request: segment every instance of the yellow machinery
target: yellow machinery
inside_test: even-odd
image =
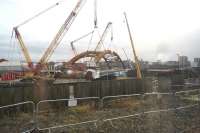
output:
[[[81,8],[85,2],[87,0],[79,0],[75,7],[70,14],[63,24],[54,38],[50,44],[50,45],[41,58],[36,68],[33,68],[33,64],[27,48],[26,47],[21,35],[20,34],[18,30],[18,27],[23,25],[27,23],[33,19],[46,12],[56,6],[60,4],[58,3],[57,3],[44,10],[43,11],[28,19],[19,25],[13,28],[15,35],[19,43],[25,58],[27,63],[28,63],[29,68],[31,68],[33,74],[38,73],[39,73],[42,68],[45,67],[51,56],[55,50],[57,46],[58,46],[65,34],[68,30],[79,12]]]
[[[78,53],[74,45],[74,43],[88,36],[89,36],[89,35],[94,33],[94,30],[90,32],[72,41],[71,42],[70,44],[73,52],[74,52],[74,55],[77,56],[78,54]]]
[[[20,45],[22,51],[26,60],[26,62],[27,62],[30,69],[33,69],[33,64],[30,56],[27,48],[26,47],[21,35],[19,32],[17,27],[14,27],[13,29],[15,33],[15,37],[16,37]]]
[[[54,38],[51,42],[50,45],[45,52],[41,58],[38,64],[38,68],[41,69],[46,65],[50,58],[53,53],[57,47],[60,43],[66,33],[69,29],[71,25],[75,19],[81,8],[85,2],[87,0],[79,0],[75,7],[70,14],[63,24]]]
[[[35,69],[33,65],[33,63],[27,48],[26,47],[26,46],[20,33],[18,29],[19,27],[27,23],[35,18],[51,9],[60,4],[58,3],[55,4],[46,9],[42,11],[30,18],[26,20],[17,26],[13,28],[13,30],[15,34],[15,38],[17,39],[23,54],[24,54],[24,55],[26,62],[27,63],[30,70],[25,73],[25,77],[33,77],[34,73],[35,73]]]
[[[137,75],[137,79],[142,79],[141,71],[139,61],[137,56],[136,53],[134,46],[133,40],[131,34],[130,29],[126,15],[126,13],[124,13],[125,18],[126,22],[129,35],[132,48],[134,56],[136,68]]]
[[[102,35],[101,36],[101,37],[98,43],[97,44],[97,45],[94,51],[97,51],[101,49],[101,45],[102,46],[108,31],[108,30],[112,28],[112,24],[113,23],[109,22],[106,27]],[[113,39],[113,34],[111,29],[111,42]]]
[[[24,55],[26,61],[30,70],[24,73],[26,74],[23,76],[28,77],[33,77],[34,73],[33,71],[34,67],[33,69],[33,63],[30,56],[27,48],[26,47],[21,35],[20,34],[17,28],[18,27],[14,27],[13,29],[15,33],[15,37],[16,37],[20,45],[22,51]]]

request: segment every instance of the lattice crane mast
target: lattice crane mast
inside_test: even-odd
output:
[[[58,32],[54,38],[51,42],[49,46],[41,58],[38,64],[41,67],[45,66],[46,64],[49,60],[51,56],[57,47],[60,43],[66,33],[69,29],[71,25],[75,19],[77,15],[81,9],[81,8],[86,1],[87,0],[79,0],[75,7],[72,11],[68,17],[65,21],[63,25],[60,28]]]

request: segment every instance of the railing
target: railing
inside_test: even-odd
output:
[[[71,100],[82,100],[80,101],[85,100],[95,100],[99,101],[99,97],[83,97],[85,98],[81,98],[67,99],[61,99],[51,100],[47,100],[39,101],[36,106],[36,117],[37,115],[38,116],[39,110],[40,105],[44,103],[57,102],[62,102],[60,101],[64,102],[63,101],[67,102]],[[39,123],[38,119],[39,121],[38,117],[37,118],[37,129],[40,131],[48,130],[50,133],[52,129],[54,129],[66,127],[81,125],[90,123],[94,123],[98,120],[93,120],[81,122],[73,124],[62,125],[54,126],[47,127],[43,128],[40,127],[38,123]]]
[[[104,105],[105,100],[113,99],[117,99],[131,97],[139,96],[144,97],[150,95],[154,96],[155,95],[170,95],[175,96],[186,93],[196,92],[200,92],[200,89],[193,89],[195,90],[190,90],[174,92],[166,92],[162,93],[156,92],[140,94],[121,95],[113,96],[106,96],[100,99],[99,97],[87,97],[81,98],[67,99],[63,99],[47,100],[39,101],[36,105],[34,102],[30,101],[13,104],[11,105],[1,106],[0,109],[11,108],[23,105],[30,104],[31,104],[32,108],[33,115],[31,116],[32,120],[35,125],[32,129],[28,129],[27,131],[21,131],[24,133],[29,133],[35,129],[35,128],[40,131],[42,131],[46,130],[50,133],[52,130],[60,128],[68,127],[72,127],[81,125],[90,124],[95,127],[97,128],[98,127],[97,122],[101,121],[102,122],[109,122],[113,128],[114,126],[113,121],[118,120],[130,118],[147,114],[157,113],[175,111],[185,110],[188,109],[198,107],[198,105],[200,109],[200,99],[198,98],[198,103],[194,104],[184,105],[186,106],[180,106],[178,107],[174,106],[173,108],[161,109],[156,110],[144,111],[138,113],[127,115],[110,118],[106,118],[101,120],[97,119],[93,120],[84,121],[76,123],[67,124],[61,125],[48,126],[48,127],[41,128],[39,124],[38,125],[39,121],[38,115],[40,111],[40,107],[42,104],[56,102],[67,102],[71,100],[90,100],[97,101]],[[183,132],[185,131],[181,131],[181,133]],[[199,96],[199,93],[198,94],[198,96]]]
[[[24,105],[28,105],[29,103],[32,107],[32,115],[31,120],[28,121],[30,122],[31,121],[34,125],[36,118],[35,110],[36,112],[35,108],[36,110],[35,106],[35,103],[32,101],[25,101],[27,102],[22,102],[14,104],[3,106],[0,107],[0,110],[4,109],[8,109],[21,106]],[[28,131],[22,131],[20,131],[26,133],[27,132],[27,133],[32,131],[32,130],[36,128],[34,126],[33,129],[28,129]],[[29,124],[28,122],[25,124]]]

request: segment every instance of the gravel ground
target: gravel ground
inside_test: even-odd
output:
[[[120,132],[129,133],[199,133],[200,131],[199,124],[200,126],[200,106],[195,106],[190,108],[167,111],[160,112],[154,113],[144,113],[138,116],[123,118],[110,121],[104,121],[104,120],[121,116],[125,116],[138,113],[145,112],[152,110],[167,109],[177,107],[190,105],[197,104],[198,100],[195,93],[188,95],[180,95],[176,97],[167,95],[159,96],[153,95],[155,96],[138,97],[140,96],[118,99],[111,99],[105,100],[102,108],[99,108],[94,101],[78,102],[80,106],[74,107],[67,107],[65,102],[62,103],[60,102],[56,104],[42,104],[40,108],[40,112],[38,114],[38,124],[40,128],[53,127],[51,126],[73,124],[86,121],[97,120],[97,123],[90,123],[79,125],[55,129],[51,129],[53,133],[80,133],[78,132],[87,133],[92,133],[96,132],[103,133],[122,133]],[[33,127],[33,122],[31,118],[32,113],[26,110],[21,113],[15,110],[11,111],[5,111],[0,113],[6,113],[8,114],[0,119],[0,131],[3,133],[17,133],[26,129]],[[39,132],[38,130],[33,132]],[[49,131],[43,131],[44,133]]]

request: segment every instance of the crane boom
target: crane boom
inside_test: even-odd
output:
[[[132,48],[134,56],[136,67],[137,75],[137,79],[142,79],[141,71],[139,61],[137,56],[136,53],[134,46],[134,45],[131,33],[130,29],[126,15],[126,13],[124,13],[125,18],[126,22],[129,35]]]
[[[33,66],[32,61],[27,48],[26,47],[21,35],[18,30],[17,27],[14,27],[13,29],[15,33],[15,37],[16,37],[20,45],[21,49],[23,53],[27,63],[28,63],[29,68],[31,68],[32,70]]]
[[[25,24],[39,16],[45,13],[51,9],[59,5],[59,2],[56,3],[49,7],[44,10],[43,10],[35,15],[29,18],[18,25],[15,27],[19,27]]]
[[[25,59],[28,64],[29,68],[31,68],[33,71],[33,65],[32,60],[29,54],[28,49],[27,49],[22,37],[19,31],[18,30],[19,27],[29,22],[39,16],[45,13],[51,9],[59,5],[59,2],[58,2],[53,5],[49,7],[44,10],[43,10],[35,15],[27,19],[18,25],[13,28],[13,30],[15,34],[15,39],[16,37],[20,45],[20,47],[24,55]]]
[[[101,47],[104,41],[108,31],[111,27],[112,26],[112,22],[109,22],[106,27],[98,43],[97,44],[97,45],[94,51],[100,50]],[[113,35],[111,30],[111,40],[113,40]]]
[[[77,55],[77,51],[74,45],[74,43],[88,36],[89,36],[89,35],[94,33],[94,30],[80,37],[75,40],[71,41],[70,45],[71,43],[71,47],[73,51],[75,56]]]
[[[39,62],[39,64],[44,65],[46,64],[55,50],[61,41],[68,30],[75,19],[81,8],[85,2],[87,0],[79,0],[75,7],[70,14],[63,24],[54,38],[51,42],[50,45],[45,52]]]

